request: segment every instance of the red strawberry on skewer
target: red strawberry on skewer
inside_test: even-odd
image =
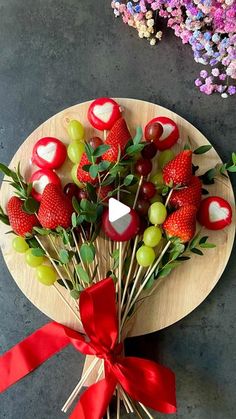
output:
[[[66,228],[71,227],[71,216],[73,212],[73,207],[71,201],[63,192],[58,186],[51,183],[46,186],[43,192],[38,214],[38,218],[41,224],[44,228],[53,229],[59,226]]]
[[[13,230],[16,234],[20,236],[25,236],[27,232],[28,233],[32,233],[32,231],[33,227],[39,225],[39,223],[35,214],[29,214],[24,211],[23,208],[24,201],[23,201],[18,197],[12,196],[8,202],[7,207],[7,212],[9,219],[10,224]]]
[[[176,211],[169,215],[163,224],[163,227],[168,236],[173,237],[177,237],[184,243],[190,241],[193,237],[195,233],[196,229],[196,218],[197,208],[193,205],[187,205],[180,208]]]
[[[107,137],[105,144],[110,146],[110,148],[103,154],[102,158],[103,160],[107,160],[111,162],[116,162],[118,158],[119,154],[119,150],[123,152],[126,146],[127,142],[131,139],[131,135],[129,131],[125,121],[123,118],[119,118],[115,123],[112,128]]]
[[[89,182],[93,184],[97,182],[97,180],[91,177],[89,173],[83,169],[83,166],[87,165],[91,165],[91,163],[88,159],[86,153],[83,153],[80,163],[77,170],[77,178],[80,182],[84,183]]]
[[[201,200],[201,196],[202,186],[201,180],[196,176],[192,176],[191,180],[188,186],[183,188],[184,189],[177,190],[173,190],[169,202],[169,206],[173,208],[177,209],[183,206],[191,204],[196,206],[198,208],[200,204]]]
[[[178,154],[175,158],[166,164],[163,169],[163,178],[166,185],[171,186],[184,186],[189,184],[191,180],[192,176],[192,150],[184,150]]]
[[[227,226],[231,224],[232,218],[232,210],[230,204],[224,199],[220,197],[216,196],[212,196],[204,199],[201,202],[197,217],[200,224],[211,230],[217,230],[222,229]]]

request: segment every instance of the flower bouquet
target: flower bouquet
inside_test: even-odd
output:
[[[0,164],[8,194],[5,204],[0,210],[0,219],[14,235],[12,245],[20,262],[25,260],[30,272],[31,281],[38,281],[39,290],[51,289],[61,299],[63,310],[69,310],[74,320],[69,326],[64,319],[63,325],[54,322],[47,324],[0,357],[1,391],[6,389],[70,343],[83,354],[92,356],[81,378],[62,408],[65,413],[72,405],[84,385],[93,376],[93,383],[82,395],[72,413],[71,418],[102,418],[105,414],[110,417],[109,403],[115,394],[117,418],[121,413],[121,404],[129,412],[134,413],[139,417],[153,418],[149,408],[166,413],[176,412],[174,373],[167,368],[145,359],[125,356],[123,342],[136,322],[148,324],[153,320],[140,314],[147,301],[153,302],[151,297],[157,293],[159,285],[170,278],[170,274],[189,262],[190,257],[202,257],[204,252],[215,252],[215,244],[204,229],[215,231],[231,228],[232,208],[229,202],[221,196],[210,195],[208,189],[216,182],[228,181],[227,172],[236,172],[236,155],[232,153],[232,160],[225,164],[219,163],[205,171],[201,171],[206,153],[211,153],[211,144],[200,144],[197,148],[193,148],[191,139],[184,141],[180,137],[181,128],[170,118],[161,114],[146,120],[145,126],[128,126],[124,117],[131,110],[122,108],[114,99],[100,98],[86,104],[86,120],[83,125],[78,119],[65,118],[66,134],[70,141],[67,149],[64,142],[54,137],[37,138],[30,152],[31,160],[26,165],[23,174],[20,163],[14,168]],[[73,162],[71,174],[66,173]]]

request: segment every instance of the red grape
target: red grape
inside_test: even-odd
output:
[[[143,158],[150,159],[151,159],[155,156],[157,152],[157,148],[154,142],[149,142],[148,144],[147,142],[144,148],[141,153]]]
[[[95,149],[99,146],[103,144],[103,143],[102,139],[96,136],[97,137],[93,137],[88,140],[88,142],[93,149]]]
[[[73,196],[77,196],[78,192],[79,189],[77,185],[73,183],[67,183],[64,187],[63,192],[67,195],[71,200]]]
[[[141,186],[140,190],[140,194],[143,199],[150,199],[155,195],[156,191],[155,185],[151,182],[147,181],[144,181]]]
[[[79,189],[77,195],[78,199],[80,200],[84,199],[88,199],[89,195],[88,197],[88,193],[87,190],[83,189]]]
[[[161,124],[157,122],[155,122],[147,125],[145,129],[145,139],[148,141],[154,141],[158,140],[161,136],[163,132],[163,128]]]
[[[140,199],[139,198],[136,204],[136,208],[135,206],[136,211],[140,214],[138,215],[143,215],[143,216],[147,215],[149,209],[150,203],[148,200]]]
[[[135,168],[136,172],[142,176],[147,176],[152,170],[152,162],[149,160],[141,158],[142,159],[137,160],[136,165],[135,163]]]

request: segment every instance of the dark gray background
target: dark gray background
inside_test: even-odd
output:
[[[166,31],[162,42],[156,47],[151,47],[144,41],[139,40],[135,32],[113,17],[109,0],[23,0],[0,0],[0,160],[7,163],[30,132],[49,117],[66,107],[99,96],[127,97],[143,99],[163,105],[175,111],[199,128],[213,144],[223,159],[227,159],[235,148],[235,99],[224,100],[217,96],[208,97],[200,94],[194,86],[194,81],[200,68],[193,60],[190,48],[182,45],[179,39],[175,38],[171,31]],[[171,367],[176,373],[177,379],[178,413],[172,419],[235,419],[235,377],[236,363],[235,318],[236,310],[235,306],[236,288],[235,283],[236,261],[232,256],[220,282],[205,302],[188,317],[162,332],[134,339],[129,342],[129,349],[132,353],[162,362]],[[0,397],[0,417],[10,419],[31,419],[64,418],[60,408],[77,381],[82,369],[83,357],[70,348],[63,351]],[[1,258],[0,289],[1,324],[0,349],[2,353],[49,320],[27,300],[17,287]],[[165,415],[155,414],[155,418],[162,419]]]

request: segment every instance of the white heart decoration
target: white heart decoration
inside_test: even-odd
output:
[[[215,222],[227,219],[227,218],[229,215],[229,209],[225,207],[220,206],[218,202],[214,201],[210,203],[209,208],[209,216],[210,222]]]
[[[97,118],[106,123],[109,121],[113,112],[113,108],[114,106],[112,103],[108,102],[107,102],[102,105],[95,105],[93,111],[94,114]]]
[[[47,176],[45,175],[43,175],[40,179],[33,181],[33,187],[37,193],[42,194],[46,186],[49,182],[49,180]]]
[[[159,140],[162,141],[164,140],[174,131],[175,127],[173,125],[169,124],[163,124],[159,123],[161,124],[163,128],[163,132]]]
[[[130,214],[127,214],[117,220],[111,223],[113,227],[116,231],[119,234],[123,234],[129,225],[132,219],[132,218]]]
[[[52,162],[55,156],[57,150],[57,146],[55,143],[51,142],[50,142],[46,145],[42,145],[38,146],[37,151],[38,156],[42,158],[44,160],[50,163]]]

